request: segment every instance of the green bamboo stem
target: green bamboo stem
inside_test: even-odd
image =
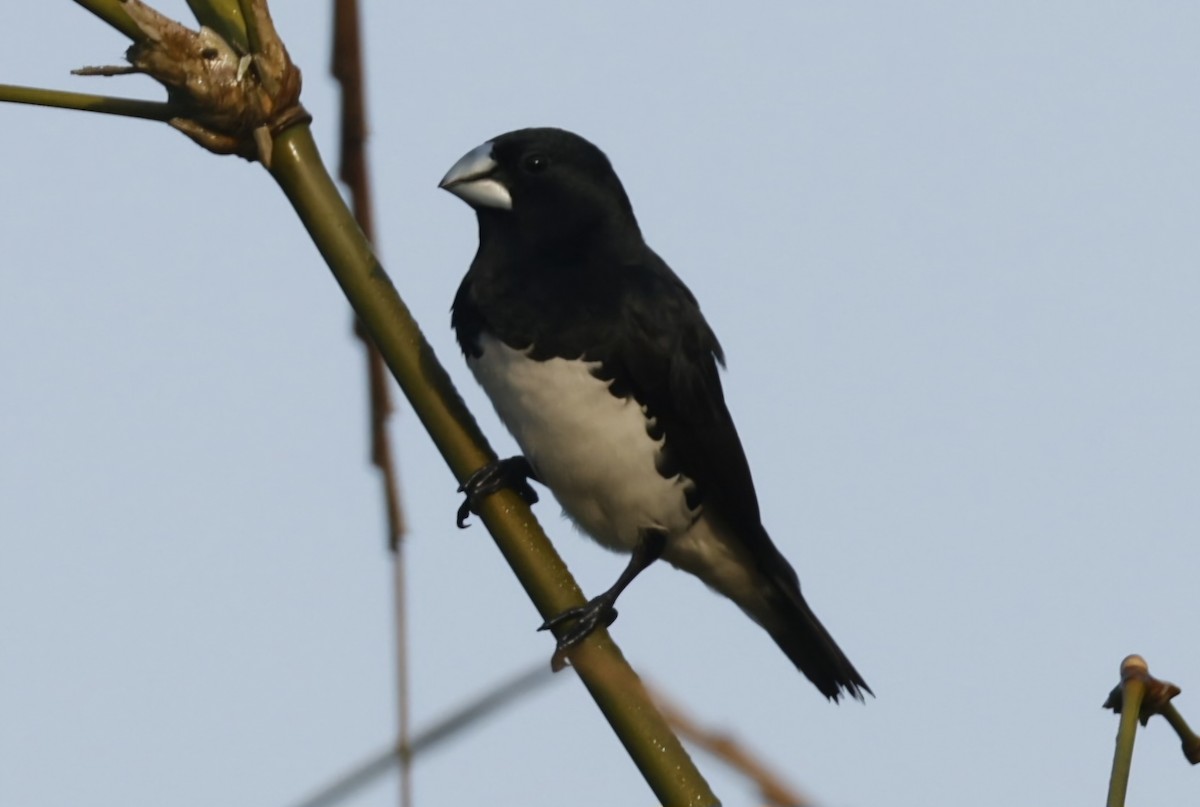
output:
[[[178,114],[174,106],[167,103],[52,90],[0,84],[0,102],[8,102],[77,110],[161,121],[167,121]]]
[[[251,7],[252,0],[237,0],[237,4],[240,10],[240,14],[244,22],[246,39],[247,39],[249,52],[253,53],[262,52],[262,42],[259,34],[257,18]]]
[[[1128,659],[1123,671],[1121,702],[1121,713],[1106,807],[1124,807],[1131,766],[1134,745],[1142,703],[1146,690],[1145,680],[1138,674],[1127,674]]]
[[[295,125],[287,129],[275,139],[271,172],[292,204],[384,358],[457,480],[462,481],[495,456],[362,234],[323,165],[307,125]],[[661,803],[670,807],[707,807],[720,804],[678,740],[649,699],[640,681],[606,631],[598,630],[571,654],[572,664]],[[544,619],[585,603],[582,593],[526,505],[514,492],[504,491],[486,499],[480,516]]]
[[[146,35],[141,30],[125,12],[122,0],[74,0],[77,4],[85,8],[134,41],[142,41]]]
[[[187,0],[188,5],[199,24],[215,30],[228,42],[233,44],[244,52],[248,52],[248,40],[238,0]],[[74,0],[77,4],[90,11],[134,41],[142,41],[146,35],[128,15],[123,7],[123,0]]]
[[[215,31],[242,53],[250,52],[245,22],[240,5],[236,0],[187,0],[188,5],[199,24]]]

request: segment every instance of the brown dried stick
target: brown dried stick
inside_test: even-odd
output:
[[[681,738],[708,752],[745,776],[756,784],[764,801],[771,807],[811,807],[813,802],[800,794],[732,736],[723,732],[701,726],[680,707],[671,701],[658,689],[648,687],[652,699],[664,717]]]
[[[406,571],[401,543],[406,530],[399,492],[398,474],[386,426],[393,409],[388,383],[389,375],[381,354],[356,315],[354,329],[365,350],[370,407],[371,457],[381,476],[387,523],[387,543],[393,555],[393,611],[396,651],[398,746],[406,749],[410,741],[409,676],[406,607]],[[373,209],[366,146],[367,133],[360,18],[357,0],[334,0],[334,17],[331,72],[341,87],[341,145],[339,159],[339,179],[349,188],[354,216],[367,239],[374,243]],[[411,758],[404,753],[400,757],[400,806],[407,807],[412,804],[412,779]]]

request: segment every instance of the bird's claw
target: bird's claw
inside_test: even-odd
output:
[[[542,631],[549,630],[569,621],[575,622],[557,637],[557,645],[551,660],[551,668],[555,673],[567,666],[567,653],[598,628],[610,626],[617,619],[618,613],[607,598],[598,597],[585,605],[569,609],[545,621],[537,630]]]
[[[461,529],[466,528],[466,522],[472,512],[478,515],[478,507],[486,497],[504,488],[513,489],[528,505],[536,504],[539,496],[527,480],[535,476],[526,458],[518,456],[492,462],[478,469],[458,488],[458,492],[466,494],[464,500],[460,505],[456,514],[456,524]]]

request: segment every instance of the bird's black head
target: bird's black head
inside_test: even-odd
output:
[[[510,132],[488,141],[462,157],[445,176],[439,186],[462,198],[475,209],[479,218],[482,241],[498,241],[524,252],[556,253],[594,248],[598,240],[610,245],[641,244],[641,236],[628,198],[606,155],[586,139],[567,131],[554,128],[531,128]]]

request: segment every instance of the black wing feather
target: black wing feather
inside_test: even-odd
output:
[[[513,348],[530,348],[533,358],[584,358],[602,363],[597,375],[611,381],[614,396],[632,396],[647,408],[666,438],[662,474],[682,473],[693,481],[703,507],[728,525],[766,577],[798,592],[797,576],[763,529],[751,471],[725,399],[718,369],[724,360],[722,348],[689,289],[657,254],[642,244],[633,258],[616,259],[611,255],[588,255],[576,264],[535,263],[515,265],[478,256],[459,289],[453,308],[453,324],[465,354],[477,355],[479,333],[489,331]]]
[[[743,539],[756,559],[767,568],[774,566],[779,554],[762,532],[760,512],[751,472],[739,437],[725,400],[718,368],[724,359],[721,347],[690,291],[658,256],[648,250],[646,264],[626,271],[622,284],[620,338],[611,343],[611,355],[600,357],[612,376],[631,386],[630,392],[647,408],[665,434],[667,462],[694,482],[706,509],[711,509]]]

